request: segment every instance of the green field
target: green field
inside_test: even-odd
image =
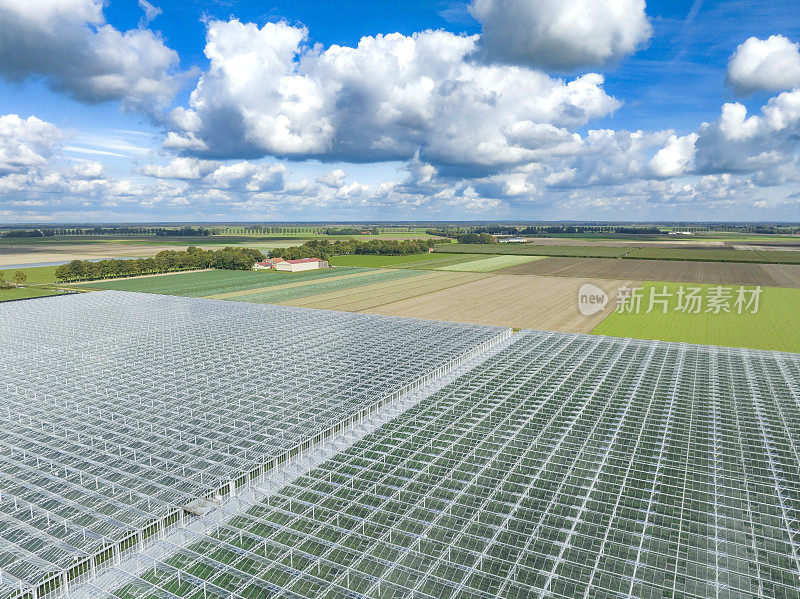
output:
[[[734,347],[800,352],[800,289],[763,287],[759,302],[758,313],[752,314],[746,309],[739,315],[734,305],[738,287],[723,286],[732,291],[729,313],[721,312],[717,314],[705,312],[709,290],[718,287],[714,285],[649,282],[642,286],[641,309],[639,313],[621,313],[615,310],[593,330],[593,334],[684,342]],[[700,314],[693,314],[675,310],[678,302],[677,295],[680,286],[685,289],[698,288],[705,301]],[[652,288],[655,293],[661,293],[664,287],[673,297],[667,298],[668,308],[665,315],[660,304],[655,304],[652,313],[646,313]]]
[[[88,289],[107,289],[195,297],[201,297],[296,282],[333,277],[360,272],[366,270],[357,268],[334,268],[293,273],[285,273],[266,270],[254,271],[239,271],[217,270],[140,277],[82,284],[76,286]]]
[[[429,261],[442,258],[442,254],[425,253],[423,254],[417,254],[397,256],[383,255],[366,255],[356,254],[336,256],[332,257],[329,262],[333,266],[349,266],[378,268],[399,265],[411,265],[411,268],[416,263]]]
[[[10,300],[15,300],[40,297],[63,294],[63,292],[56,290],[32,287],[18,287],[20,288],[4,289],[0,289],[0,302]]]
[[[56,266],[45,266],[43,267],[19,268],[12,268],[0,270],[0,271],[5,279],[11,281],[14,272],[20,270],[26,274],[28,278],[25,282],[27,284],[48,284],[56,282],[55,273]]]
[[[545,258],[544,256],[503,255],[464,262],[447,266],[440,266],[437,270],[465,272],[489,272],[538,260]]]
[[[445,266],[466,263],[471,261],[485,259],[487,256],[480,254],[450,254],[437,252],[433,254],[431,259],[419,262],[400,265],[395,266],[395,268],[413,269],[420,270],[438,270]]]

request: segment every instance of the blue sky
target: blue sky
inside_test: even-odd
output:
[[[659,220],[800,220],[798,148],[800,133],[800,15],[796,1],[645,2],[641,0],[495,0],[420,2],[236,2],[47,0],[32,9],[15,0],[0,0],[0,222],[84,222],[220,220],[534,220],[538,219]]]

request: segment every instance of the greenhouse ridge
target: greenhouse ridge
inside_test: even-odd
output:
[[[57,594],[146,543],[287,461],[505,338],[511,331],[503,328],[118,292],[52,298],[47,311],[32,310],[30,301],[0,307],[0,334],[7,343],[0,365],[5,391],[0,437],[2,467],[0,597]]]
[[[78,596],[83,597],[460,597],[585,597],[763,597],[800,598],[800,355],[563,333],[522,331],[513,336],[504,328],[118,292],[103,292],[47,299],[48,313],[33,312],[28,301],[0,307],[0,334],[10,349],[0,359],[5,396],[0,415],[0,597]],[[362,420],[386,414],[390,404],[397,413],[349,447],[325,454],[312,469],[245,504],[232,497],[326,441],[345,436]],[[162,554],[146,551],[158,543]]]

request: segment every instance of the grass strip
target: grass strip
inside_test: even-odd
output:
[[[593,334],[701,344],[792,352],[800,352],[800,289],[762,287],[757,314],[746,310],[739,314],[734,305],[739,286],[722,285],[732,293],[729,303],[730,312],[707,312],[707,299],[717,285],[686,283],[647,282],[642,287],[642,298],[639,313],[622,313],[615,310],[593,330]],[[677,295],[681,286],[685,291],[691,288],[700,288],[699,295],[705,298],[699,314],[687,313],[675,309],[678,303]],[[661,305],[656,304],[650,313],[646,312],[649,306],[651,294],[662,294],[665,290],[669,294],[667,312],[663,313]],[[754,287],[745,287],[748,291]]]

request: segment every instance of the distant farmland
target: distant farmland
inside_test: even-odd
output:
[[[697,249],[655,248],[649,247],[634,250],[626,257],[640,259],[666,260],[709,261],[742,262],[755,262],[779,264],[800,264],[800,252],[794,251],[754,250],[719,249]]]
[[[800,252],[792,251],[717,249],[662,247],[639,247],[576,245],[549,245],[530,243],[498,243],[496,244],[455,244],[446,246],[449,253],[491,254],[510,255],[531,255],[586,258],[614,258],[652,260],[762,263],[781,264],[800,264]],[[434,252],[445,251],[437,247]]]
[[[539,275],[550,275],[588,278],[663,281],[742,285],[756,285],[800,288],[800,265],[791,265],[744,263],[639,260],[561,258],[551,257],[546,259],[495,271],[498,274]]]
[[[746,312],[738,314],[734,308],[728,313],[717,314],[702,312],[698,314],[689,314],[671,309],[676,301],[674,298],[681,284],[648,282],[642,288],[642,307],[646,306],[651,288],[662,293],[664,286],[674,297],[666,314],[657,309],[648,314],[642,310],[639,314],[613,312],[591,332],[595,334],[646,339],[653,339],[746,348],[800,352],[800,290],[763,287],[761,294],[758,311],[755,315]],[[701,287],[705,294],[711,285],[688,284],[683,287]]]
[[[315,270],[297,273],[289,273],[269,271],[239,271],[217,270],[140,277],[82,284],[77,286],[88,289],[107,289],[195,297],[202,297],[290,283],[296,283],[301,281],[346,275],[368,270],[357,268],[338,268],[332,269]]]
[[[621,257],[633,250],[629,247],[591,246],[577,245],[541,245],[526,243],[498,243],[496,244],[455,244],[444,246],[438,246],[434,248],[434,252],[485,254],[528,255],[553,256],[584,257]]]

